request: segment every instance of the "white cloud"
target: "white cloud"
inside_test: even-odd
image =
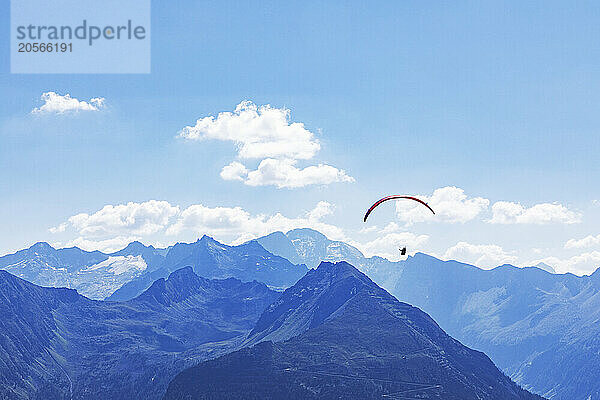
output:
[[[242,163],[235,161],[228,165],[223,168],[220,174],[221,178],[225,180],[235,180],[244,181],[248,174],[248,170]]]
[[[324,185],[336,182],[354,182],[353,178],[347,175],[345,171],[323,163],[302,168],[297,166],[298,161],[312,159],[320,149],[320,143],[313,133],[305,128],[304,124],[290,121],[290,110],[285,108],[274,108],[269,105],[258,106],[247,100],[238,105],[233,112],[221,112],[216,117],[210,116],[199,119],[194,126],[185,126],[177,136],[190,140],[206,140],[210,139],[233,142],[237,147],[237,156],[241,159],[256,159],[260,161],[255,171],[238,161],[234,161],[222,168],[220,175],[222,179],[241,181],[250,186],[262,186],[271,185],[281,188],[296,188],[318,184]]]
[[[453,187],[445,187],[436,189],[431,196],[417,196],[422,200],[428,203],[436,213],[435,216],[424,206],[413,201],[406,201],[400,200],[396,202],[396,210],[397,218],[408,225],[418,222],[432,220],[450,223],[463,223],[474,219],[487,209],[489,205],[489,200],[481,197],[468,197],[462,188]]]
[[[587,237],[580,239],[571,239],[567,241],[564,245],[565,249],[570,249],[587,248],[596,246],[600,246],[600,234],[596,236],[588,235]]]
[[[385,234],[397,232],[401,230],[401,228],[398,224],[394,222],[389,222],[380,232],[380,233]]]
[[[296,218],[288,218],[279,213],[269,216],[261,214],[253,215],[240,207],[216,207],[212,208],[199,204],[191,206],[182,211],[177,221],[166,230],[168,235],[178,235],[186,232],[190,232],[197,236],[205,233],[220,239],[235,243],[239,243],[268,234],[275,231],[287,231],[293,229],[306,227],[315,229],[334,239],[345,239],[343,231],[338,227],[322,222],[322,218],[330,214],[333,210],[333,205],[322,201],[317,204],[315,208]]]
[[[205,234],[212,236],[218,240],[236,244],[265,235],[274,231],[286,231],[297,228],[311,228],[321,231],[330,238],[340,240],[346,239],[342,230],[336,226],[323,222],[323,218],[333,213],[334,205],[324,201],[318,202],[315,207],[294,218],[284,216],[280,213],[269,215],[259,214],[253,215],[240,207],[208,207],[201,204],[192,205],[182,210],[179,206],[174,206],[165,201],[150,200],[142,203],[130,203],[118,205],[107,205],[93,214],[82,213],[75,215],[56,227],[49,229],[53,233],[63,233],[69,230],[75,231],[77,237],[67,243],[89,250],[100,249],[113,251],[123,247],[131,241],[152,239],[156,243],[156,234],[171,236],[181,235],[192,240]]]
[[[359,230],[359,233],[363,234],[367,234],[375,232],[378,230],[378,227],[374,225],[375,226],[370,226],[364,227]]]
[[[54,234],[57,233],[61,233],[65,231],[68,225],[68,223],[64,222],[58,225],[59,226],[49,228],[49,232]]]
[[[493,204],[492,209],[492,217],[489,223],[496,224],[540,224],[555,223],[572,224],[581,222],[581,214],[577,213],[558,203],[545,203],[537,204],[529,208],[526,208],[520,204],[512,202],[500,201]]]
[[[239,157],[245,159],[277,158],[281,157],[297,159],[310,159],[319,151],[320,145],[313,133],[306,129],[302,123],[290,123],[290,110],[283,108],[273,108],[269,105],[258,106],[249,101],[244,101],[237,106],[234,112],[220,112],[217,117],[210,116],[197,120],[195,126],[187,126],[180,131],[179,136],[191,140],[215,139],[225,141],[232,141],[237,145]]]
[[[314,209],[313,209],[307,213],[308,220],[318,221],[327,216],[333,214],[335,207],[334,205],[325,201],[321,201],[317,203]]]
[[[126,204],[114,205],[107,205],[98,211],[92,214],[83,213],[72,216],[68,220],[68,225],[76,230],[78,233],[87,237],[102,237],[120,235],[147,235],[155,233],[165,228],[168,224],[171,218],[175,216],[179,213],[179,207],[171,205],[165,201],[150,200],[150,201],[139,203],[130,202]],[[62,227],[64,223],[57,227],[50,229],[59,232],[66,230],[66,226]]]
[[[90,239],[83,237],[79,237],[66,243],[64,247],[71,247],[75,246],[87,251],[93,251],[97,250],[108,253],[114,252],[122,249],[132,242],[137,240],[141,240],[141,238],[136,236],[120,236],[112,238],[99,240]]]
[[[41,98],[44,102],[44,104],[38,108],[34,108],[32,111],[33,114],[62,114],[71,112],[88,111],[98,111],[105,107],[105,98],[93,98],[88,101],[81,101],[76,98],[71,97],[69,94],[61,95],[54,92],[46,92],[41,95]]]
[[[553,266],[557,273],[565,273],[570,272],[578,275],[591,274],[600,266],[600,251],[594,251],[576,255],[566,259],[562,259],[555,257],[548,257],[531,262],[532,265],[542,262]]]
[[[464,242],[460,242],[446,250],[443,256],[444,259],[450,259],[472,264],[485,269],[493,268],[503,264],[511,264],[516,262],[517,258],[513,255],[508,253],[501,247],[497,245],[477,245]]]
[[[296,188],[318,184],[324,185],[336,182],[354,182],[354,178],[348,176],[344,170],[341,170],[329,165],[322,164],[301,168],[295,167],[296,161],[287,159],[273,159],[269,158],[261,161],[257,169],[253,171],[246,170],[244,166],[238,163],[234,167],[233,163],[223,169],[221,176],[225,179],[232,179],[243,180],[246,185],[253,186],[260,186],[273,185],[279,188]],[[230,168],[226,173],[225,168]],[[245,173],[245,179],[242,177]]]
[[[368,257],[377,255],[378,256],[384,257],[390,260],[395,261],[401,258],[399,250],[402,247],[407,247],[408,253],[413,254],[418,251],[421,246],[429,240],[429,235],[419,235],[409,232],[396,232],[386,234],[364,244],[354,242],[353,244],[361,250]]]
[[[418,203],[409,201],[396,201],[396,211],[398,219],[407,225],[430,220],[438,222],[463,223],[478,218],[489,209],[490,201],[482,197],[468,197],[463,189],[455,187],[443,187],[435,190],[431,196],[417,196],[422,200],[428,203],[436,213],[435,215]],[[556,203],[543,203],[527,208],[518,203],[502,201],[492,204],[492,217],[486,222],[494,224],[540,224],[555,223],[572,224],[581,222],[581,214],[571,210],[563,205]]]

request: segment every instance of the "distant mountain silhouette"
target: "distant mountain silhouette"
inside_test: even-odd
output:
[[[104,302],[91,300],[70,289],[40,287],[16,277],[4,271],[0,271],[0,392],[2,399],[152,399],[160,398],[171,378],[187,366],[237,348],[254,325],[262,311],[280,295],[258,282],[244,283],[236,279],[212,280],[199,277],[188,267],[173,272],[168,279],[160,279],[137,298],[127,302]]]
[[[259,280],[272,287],[286,288],[292,285],[308,270],[305,266],[295,265],[286,259],[269,253],[257,242],[253,241],[237,246],[226,246],[207,236],[203,237],[194,243],[179,243],[167,249],[157,249],[135,241],[119,251],[107,254],[98,251],[88,252],[75,247],[62,249],[56,249],[44,242],[37,243],[29,248],[0,258],[0,269],[39,285],[54,287],[66,287],[76,289],[81,294],[92,299],[107,299],[113,301],[124,301],[136,297],[158,279],[167,277],[171,272],[190,265],[198,275],[210,278],[222,278],[233,277],[245,281]]]
[[[124,284],[141,275],[146,271],[157,267],[164,259],[160,251],[151,246],[145,246],[138,242],[133,242],[121,251],[110,254],[106,254],[98,251],[88,252],[75,247],[60,249],[56,249],[44,242],[39,242],[27,249],[0,258],[0,268],[38,285],[56,287],[65,287],[77,289],[79,293],[94,299],[102,299],[108,296]]]
[[[197,275],[209,278],[223,278],[234,277],[243,281],[251,281],[256,280],[276,288],[283,288],[291,286],[306,273],[307,269],[305,265],[295,265],[283,257],[274,255],[266,250],[257,242],[253,241],[237,246],[229,246],[221,243],[205,235],[195,243],[178,243],[169,250],[159,268],[143,274],[127,283],[113,293],[107,300],[121,301],[135,297],[149,286],[154,280],[167,276],[170,272],[189,265]]]
[[[347,262],[331,263],[324,262],[283,293],[277,301],[267,308],[248,337],[246,344],[258,343],[253,347],[240,350],[181,372],[169,385],[165,399],[379,399],[383,397],[434,399],[541,399],[520,388],[498,370],[485,354],[467,348],[443,332],[430,317],[415,307],[400,302]]]
[[[541,262],[540,262],[534,266],[530,267],[533,268],[537,268],[548,272],[554,274],[556,273],[555,269],[551,266],[545,263]]]
[[[398,264],[381,257],[365,257],[363,253],[355,247],[344,242],[331,240],[321,233],[315,230],[307,228],[293,229],[287,233],[277,232],[255,239],[268,251],[286,258],[293,262],[306,264],[310,268],[315,268],[323,261],[335,262],[345,261],[358,268],[361,272],[365,273],[379,285],[387,290],[392,289],[402,270],[398,268]]]
[[[538,268],[517,268],[506,264],[491,270],[482,270],[473,266],[453,261],[445,262],[423,254],[418,254],[402,263],[402,275],[392,291],[398,298],[426,311],[449,333],[466,345],[484,352],[514,380],[535,392],[554,399],[600,399],[600,369],[584,367],[592,360],[600,361],[600,342],[591,338],[600,337],[600,281],[600,271],[591,276],[580,277],[570,274],[552,274]]]

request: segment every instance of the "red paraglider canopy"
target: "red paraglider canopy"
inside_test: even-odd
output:
[[[396,199],[405,199],[412,200],[418,202],[422,204],[426,207],[434,214],[435,214],[435,212],[428,204],[421,200],[415,197],[403,195],[392,195],[383,198],[374,203],[367,211],[364,217],[364,221],[365,223],[369,215],[377,206],[386,201]]]

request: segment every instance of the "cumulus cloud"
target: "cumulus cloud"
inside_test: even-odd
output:
[[[589,235],[581,239],[571,239],[567,241],[564,245],[565,249],[572,249],[587,248],[596,246],[600,246],[600,234],[596,236]]]
[[[591,251],[564,259],[553,257],[549,257],[533,261],[531,265],[541,262],[553,266],[558,273],[565,273],[570,272],[579,275],[590,274],[600,267],[600,251]]]
[[[223,168],[220,174],[221,178],[225,180],[235,180],[244,181],[248,174],[248,170],[242,163],[235,161],[228,165]]]
[[[269,105],[258,106],[249,101],[244,101],[237,106],[234,112],[220,112],[217,117],[210,116],[198,120],[194,126],[186,126],[180,131],[179,136],[190,140],[198,140],[213,139],[233,142],[237,145],[239,157],[245,159],[276,158],[281,157],[297,159],[311,159],[320,148],[319,142],[310,131],[305,128],[303,123],[290,123],[290,110],[285,108],[274,108]]]
[[[166,230],[168,235],[178,235],[186,232],[190,232],[196,235],[207,233],[218,238],[233,238],[232,243],[240,243],[276,231],[287,231],[293,229],[306,227],[315,229],[334,239],[345,239],[343,232],[339,227],[322,222],[322,218],[333,212],[333,204],[321,201],[311,210],[296,218],[290,218],[278,213],[271,215],[258,214],[253,215],[240,207],[209,207],[199,204],[191,206],[182,211],[177,221]]]
[[[492,209],[492,217],[489,223],[496,224],[544,224],[553,223],[572,224],[581,222],[581,214],[573,211],[562,205],[557,203],[545,203],[537,204],[529,208],[527,208],[517,203],[504,201],[500,201],[493,204]]]
[[[64,222],[58,225],[59,226],[49,228],[49,232],[52,233],[61,233],[65,231],[68,225],[68,223]]]
[[[430,220],[451,223],[464,223],[481,217],[489,211],[490,200],[482,197],[470,197],[460,188],[451,186],[436,189],[431,196],[417,196],[428,203],[436,212],[435,216],[420,204],[409,201],[396,201],[396,213],[399,220],[407,225]],[[547,224],[552,223],[573,224],[581,222],[582,215],[559,203],[540,203],[527,208],[518,203],[505,201],[498,201],[491,206],[492,216],[486,222],[493,224]]]
[[[92,98],[88,101],[82,101],[70,96],[69,94],[61,95],[54,92],[46,92],[41,95],[41,98],[44,102],[44,104],[38,108],[34,108],[31,112],[34,114],[62,114],[83,111],[98,111],[105,107],[105,98]]]
[[[333,213],[334,205],[324,201],[318,202],[314,208],[303,213],[297,217],[287,217],[278,212],[272,215],[258,214],[254,215],[240,207],[210,207],[199,204],[192,205],[184,209],[164,201],[151,200],[143,203],[131,203],[116,205],[107,205],[93,214],[82,213],[72,216],[66,221],[49,230],[53,233],[63,233],[71,229],[79,236],[67,243],[86,249],[113,250],[123,247],[132,240],[146,240],[156,234],[165,234],[172,237],[178,235],[194,238],[207,234],[217,239],[236,244],[265,235],[274,231],[286,231],[297,228],[312,228],[320,231],[333,239],[345,239],[343,231],[336,226],[323,222],[323,218]]]
[[[97,237],[121,235],[147,235],[155,233],[165,228],[168,224],[171,218],[179,214],[179,207],[170,205],[167,201],[150,200],[142,203],[130,202],[126,204],[114,205],[107,205],[93,214],[81,213],[70,217],[67,223],[63,223],[49,230],[57,232],[64,232],[67,226],[74,228],[79,234],[90,237]]]
[[[302,168],[295,167],[296,161],[288,159],[273,159],[269,158],[261,161],[257,169],[249,172],[242,164],[235,162],[225,167],[221,173],[221,177],[227,180],[242,180],[246,185],[253,186],[260,186],[273,185],[279,188],[297,188],[317,184],[325,185],[336,182],[354,182],[354,178],[348,176],[346,172],[329,165],[321,164]]]
[[[499,265],[516,263],[517,258],[513,255],[508,253],[500,246],[492,244],[478,245],[469,243],[462,241],[447,249],[443,256],[444,259],[450,259],[472,264],[485,269],[493,268]]]
[[[321,201],[317,203],[314,209],[313,209],[307,213],[308,220],[318,221],[327,216],[333,214],[335,207],[334,205],[325,201]]]
[[[232,142],[236,145],[238,158],[245,160],[261,160],[256,170],[253,170],[237,160],[222,168],[220,175],[224,180],[241,181],[250,186],[260,186],[271,185],[281,188],[296,188],[318,184],[329,184],[335,182],[354,182],[353,178],[347,175],[345,171],[326,164],[313,165],[302,168],[297,166],[298,160],[311,160],[320,149],[320,143],[313,133],[305,127],[303,123],[291,122],[289,109],[272,107],[268,105],[258,106],[249,101],[244,101],[237,106],[233,112],[221,112],[216,117],[210,116],[199,119],[194,126],[186,126],[179,132],[178,137],[196,141],[213,139]]]
[[[82,237],[79,237],[66,243],[64,247],[71,247],[75,246],[87,251],[93,251],[97,250],[109,253],[117,251],[122,249],[132,242],[137,240],[141,240],[141,237],[135,236],[120,236],[112,238],[99,240],[90,239]]]
[[[468,197],[465,193],[463,189],[451,186],[436,189],[431,196],[419,196],[420,199],[426,201],[436,212],[435,216],[426,208],[416,202],[400,200],[396,202],[396,210],[397,218],[408,225],[434,219],[438,221],[450,223],[463,223],[475,219],[489,207],[489,200],[481,197]]]

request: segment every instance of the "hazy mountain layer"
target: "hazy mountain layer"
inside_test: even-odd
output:
[[[188,266],[192,267],[195,273],[201,276],[209,278],[221,278],[234,277],[243,281],[251,281],[256,280],[264,283],[273,288],[283,288],[291,286],[306,273],[307,269],[305,265],[295,265],[286,259],[268,252],[258,242],[253,241],[237,246],[230,246],[222,244],[208,236],[204,236],[194,243],[178,243],[169,250],[160,268],[143,274],[127,283],[112,294],[108,299],[118,301],[125,300],[135,297],[144,290],[155,280],[168,275],[172,271]]]
[[[62,249],[56,249],[46,243],[40,242],[27,249],[0,258],[0,268],[38,285],[53,287],[64,287],[76,289],[79,293],[93,299],[102,299],[110,295],[124,284],[152,269],[156,268],[164,259],[162,251],[151,246],[147,247],[138,242],[133,242],[121,251],[109,255],[98,251],[88,252],[75,247]]]
[[[155,280],[167,277],[171,272],[189,265],[198,275],[209,278],[225,278],[232,277],[249,282],[255,280],[263,282],[272,287],[282,289],[292,285],[308,271],[305,266],[293,264],[285,258],[271,254],[255,241],[237,246],[229,246],[222,244],[207,236],[193,243],[179,243],[167,249],[159,249],[134,242],[118,252],[107,254],[98,251],[86,252],[76,247],[63,249],[55,249],[46,243],[38,243],[29,248],[0,258],[0,269],[41,286],[73,288],[90,299],[120,301],[132,299],[148,288]]]

